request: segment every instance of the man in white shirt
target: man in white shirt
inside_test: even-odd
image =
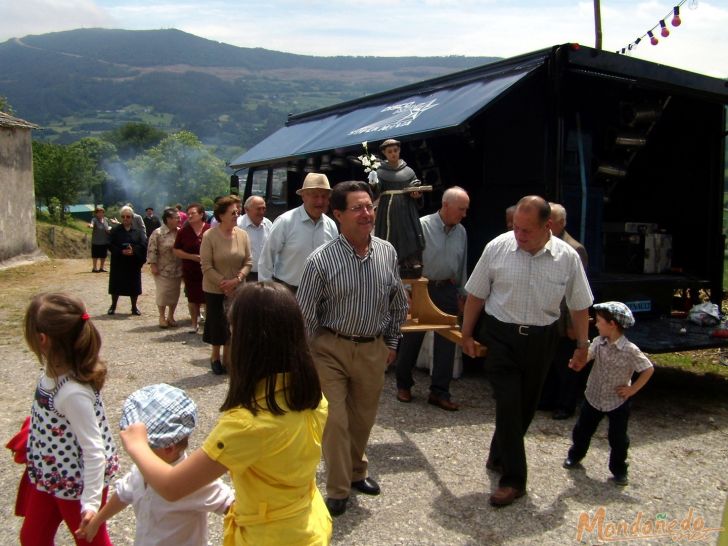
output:
[[[238,227],[245,230],[248,234],[251,246],[251,254],[253,263],[251,271],[246,278],[247,282],[254,282],[258,280],[258,262],[264,245],[269,235],[272,223],[269,219],[265,217],[266,207],[265,200],[259,196],[250,196],[244,203],[245,214],[239,217],[237,223]]]
[[[463,352],[475,358],[474,334],[487,347],[486,366],[496,403],[496,423],[486,468],[501,474],[499,486],[489,499],[493,506],[507,506],[526,492],[527,469],[524,438],[535,412],[544,380],[558,342],[558,321],[561,301],[565,297],[570,313],[576,341],[572,362],[579,367],[586,363],[588,343],[588,311],[593,299],[579,255],[566,243],[551,234],[550,205],[540,196],[526,196],[518,202],[514,215],[513,231],[508,231],[489,242],[465,286],[467,293],[462,330]]]
[[[338,237],[338,230],[335,222],[324,213],[328,210],[331,187],[325,174],[309,173],[304,180],[303,187],[295,192],[304,200],[302,205],[283,214],[274,221],[267,240],[263,246],[258,263],[258,274],[260,282],[274,280],[285,285],[295,293],[300,283],[306,259],[318,247]]]

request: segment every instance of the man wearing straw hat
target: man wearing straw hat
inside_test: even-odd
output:
[[[327,176],[319,173],[309,173],[304,180],[302,188],[295,192],[304,200],[302,205],[283,214],[274,221],[267,239],[262,249],[258,265],[258,277],[260,281],[274,280],[285,285],[295,293],[300,282],[306,260],[313,250],[338,236],[338,230],[335,222],[324,213],[328,208],[331,189]]]

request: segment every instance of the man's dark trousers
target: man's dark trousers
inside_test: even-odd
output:
[[[485,369],[492,386],[496,405],[496,423],[490,449],[489,459],[503,469],[499,485],[524,490],[526,486],[527,470],[524,437],[532,420],[540,398],[541,390],[558,342],[558,329],[556,323],[543,327],[525,327],[503,322],[484,314],[476,332],[476,340],[487,345]]]
[[[442,399],[450,399],[449,386],[452,378],[455,349],[454,343],[435,333],[434,338],[432,377],[430,390],[432,394]],[[410,389],[414,384],[412,370],[416,363],[425,332],[404,334],[403,338],[400,343],[396,365],[397,388]],[[437,284],[431,283],[427,285],[430,298],[439,309],[446,313],[456,315],[458,311],[457,287],[450,283]]]

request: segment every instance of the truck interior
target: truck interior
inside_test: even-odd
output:
[[[455,184],[468,190],[472,206],[464,223],[469,235],[469,264],[472,269],[489,239],[505,231],[505,209],[524,195],[537,194],[566,206],[568,232],[584,244],[589,255],[588,275],[596,301],[621,300],[631,307],[638,321],[629,338],[649,353],[722,346],[725,340],[711,336],[712,329],[688,323],[684,318],[692,305],[706,298],[720,304],[723,294],[724,240],[723,224],[728,86],[719,80],[610,53],[568,44],[481,68],[484,79],[509,68],[520,70],[517,81],[454,127],[415,129],[356,136],[357,140],[369,139],[371,152],[386,137],[402,140],[402,158],[415,170],[423,184],[435,186],[432,193],[425,196],[422,214],[437,211],[443,190]],[[255,162],[255,148],[234,163],[244,170],[245,192],[267,196],[273,216],[300,203],[294,195],[307,171],[326,172],[331,182],[366,178],[356,156],[362,153],[360,141],[354,146],[349,135],[340,145],[297,157],[282,150],[280,156]],[[346,114],[375,102],[398,101],[406,93],[419,92],[421,96],[451,84],[470,82],[480,74],[472,70],[454,75],[385,95],[301,116],[301,122]]]

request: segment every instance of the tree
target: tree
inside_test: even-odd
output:
[[[170,135],[146,153],[129,162],[131,176],[140,189],[140,198],[145,206],[164,207],[176,202],[188,203],[227,193],[228,189],[228,180],[223,161],[212,154],[199,140],[194,134],[187,130]]]
[[[88,190],[93,177],[94,163],[80,146],[66,146],[34,141],[33,147],[34,176],[36,197],[50,209],[53,205],[53,198],[57,199],[60,206],[59,214],[61,221],[65,221],[65,209],[76,201],[79,192]]]
[[[105,166],[110,162],[118,160],[116,147],[108,141],[93,137],[85,137],[70,146],[77,148],[87,157],[92,161],[92,168],[87,181],[89,190],[93,193],[95,203],[104,203],[105,191],[107,182],[112,178]]]
[[[159,144],[168,134],[148,124],[140,122],[129,122],[114,130],[103,135],[104,139],[113,144],[116,148],[120,157],[124,159],[130,159]]]
[[[13,114],[13,109],[11,105],[9,104],[8,99],[4,96],[0,95],[0,112],[2,112],[8,114]]]

